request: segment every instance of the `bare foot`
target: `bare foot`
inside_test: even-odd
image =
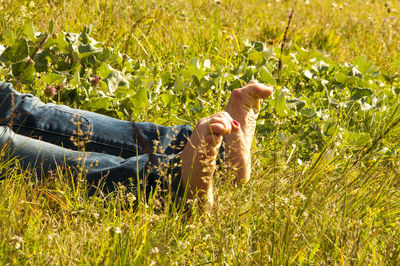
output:
[[[256,120],[259,114],[261,104],[263,99],[271,95],[273,90],[271,88],[253,81],[242,88],[233,90],[231,97],[225,109],[226,112],[229,113],[232,118],[240,123],[239,129],[224,137],[226,153],[226,161],[232,163],[237,169],[237,182],[246,182],[250,179],[251,169],[251,161],[250,150],[256,127]]]
[[[216,159],[224,136],[238,130],[238,122],[233,120],[227,112],[219,112],[209,117],[200,119],[197,124],[195,129],[183,150],[181,154],[182,166],[182,182],[185,186],[189,181],[188,190],[188,198],[199,197],[203,210],[212,207],[213,201],[212,179],[216,165]]]

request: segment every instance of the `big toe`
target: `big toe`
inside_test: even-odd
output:
[[[222,136],[229,134],[233,131],[237,131],[240,126],[239,122],[233,120],[229,113],[225,112],[219,112],[214,114],[207,118],[200,119],[197,125],[195,130],[199,136],[205,140],[207,144],[212,145],[218,145],[222,140]]]
[[[253,81],[252,81],[242,88],[241,87],[242,93],[245,93],[253,97],[254,98],[259,98],[263,99],[271,95],[273,91],[273,89],[271,86],[267,86],[261,83],[260,83]]]

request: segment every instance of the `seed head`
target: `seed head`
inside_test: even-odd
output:
[[[61,91],[64,87],[64,85],[63,84],[59,84],[56,86],[56,90],[59,91]]]
[[[99,76],[96,76],[92,78],[90,82],[92,85],[92,86],[96,86],[96,87],[100,86],[100,80]]]
[[[49,85],[45,88],[44,93],[44,95],[47,97],[55,97],[53,96],[57,95],[57,91],[56,87],[52,86],[54,85]]]

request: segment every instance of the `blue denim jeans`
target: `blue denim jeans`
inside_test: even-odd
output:
[[[179,156],[191,133],[190,127],[186,125],[167,127],[149,123],[123,121],[99,114],[70,108],[66,106],[49,103],[45,104],[31,94],[25,94],[15,91],[10,83],[0,82],[0,148],[6,148],[2,160],[15,156],[24,168],[36,170],[45,175],[59,166],[66,166],[74,168],[83,168],[88,184],[94,187],[100,187],[106,193],[113,191],[117,184],[122,184],[130,190],[136,190],[138,180],[144,184],[147,192],[154,188],[157,183],[167,184],[176,192],[180,183],[180,160]]]

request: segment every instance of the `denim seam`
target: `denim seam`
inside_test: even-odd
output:
[[[15,123],[12,125],[17,126],[19,127],[17,128],[22,128],[32,130],[34,130],[47,133],[54,135],[66,137],[70,137],[74,136],[71,131],[71,134],[64,134],[57,132],[52,131],[48,131],[44,129],[36,127],[30,127],[23,124],[22,125],[19,123]],[[89,136],[90,137],[90,141],[89,142],[96,144],[102,145],[114,148],[127,150],[132,152],[136,150],[129,147],[131,146],[127,144],[121,146],[109,143],[96,140]],[[101,139],[104,140],[106,139]]]

